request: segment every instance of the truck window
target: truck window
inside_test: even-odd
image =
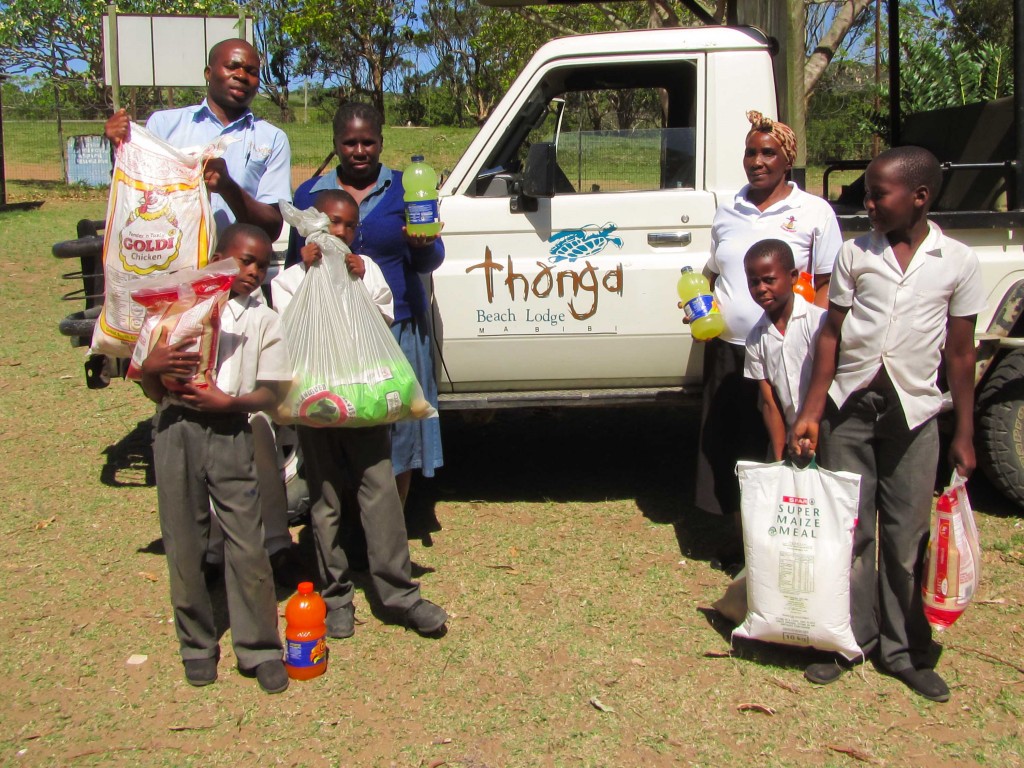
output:
[[[556,69],[546,74],[486,161],[473,191],[476,195],[503,196],[509,193],[507,181],[499,177],[521,173],[531,143],[539,141],[553,142],[556,147],[556,194],[593,194],[695,187],[696,109],[696,62],[685,61],[627,64]]]

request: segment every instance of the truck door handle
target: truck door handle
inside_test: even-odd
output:
[[[691,242],[691,233],[686,231],[678,231],[674,232],[658,232],[648,233],[647,238],[648,245],[655,247],[674,246],[688,246]]]

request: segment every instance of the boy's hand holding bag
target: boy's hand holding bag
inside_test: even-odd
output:
[[[733,636],[834,651],[851,660],[863,655],[854,637],[850,622],[850,574],[853,539],[860,493],[860,475],[844,472],[829,472],[812,463],[802,470],[787,462],[769,464],[741,461],[736,465],[741,487],[741,511],[747,575],[747,616]]]
[[[362,281],[349,273],[344,260],[350,249],[338,238],[327,233],[328,216],[313,209],[302,211],[282,200],[281,209],[285,220],[310,242],[319,245],[323,256],[309,268],[281,319],[293,372],[293,385],[274,418],[281,423],[297,423],[314,427],[366,427],[408,419],[436,417],[438,412],[427,401],[409,363]]]

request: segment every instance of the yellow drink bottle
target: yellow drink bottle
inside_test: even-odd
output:
[[[413,155],[411,164],[405,169],[402,179],[404,194],[407,232],[411,235],[435,236],[440,233],[441,226],[439,214],[437,186],[438,178],[434,170],[424,162],[423,155]]]
[[[681,300],[679,305],[685,312],[693,337],[699,340],[707,340],[718,336],[725,330],[725,324],[718,307],[711,293],[710,285],[706,277],[700,273],[695,273],[691,267],[682,267],[681,275],[677,284],[677,292]]]

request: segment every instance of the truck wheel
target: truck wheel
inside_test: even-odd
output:
[[[985,474],[997,489],[1020,506],[1024,507],[1024,349],[1017,349],[1006,355],[996,366],[978,394],[978,435],[979,463]]]

